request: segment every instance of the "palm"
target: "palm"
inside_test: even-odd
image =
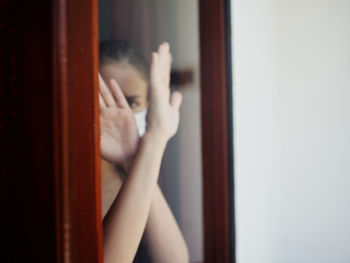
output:
[[[101,94],[100,99],[100,132],[101,155],[106,160],[113,163],[122,164],[130,160],[136,152],[139,140],[135,119],[133,113],[125,99],[125,98],[116,82],[111,82],[111,87],[114,97],[112,95],[107,87],[100,78],[100,90]]]
[[[182,98],[181,94],[178,92],[174,92],[171,96],[169,85],[170,82],[171,56],[168,43],[165,43],[159,46],[158,52],[153,53],[150,78],[151,84],[150,109],[148,124],[148,130],[159,129],[169,138],[173,136],[176,132],[179,124],[179,108],[181,104]]]
[[[111,162],[120,164],[131,159],[135,153],[137,148],[139,138],[138,137],[137,129],[134,117],[132,111],[129,109],[112,108],[104,111],[100,114],[101,142],[101,154],[106,160]]]

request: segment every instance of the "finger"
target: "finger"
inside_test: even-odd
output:
[[[180,108],[182,101],[182,94],[180,92],[176,91],[172,94],[170,103],[173,108],[178,109]]]
[[[169,52],[170,48],[170,47],[169,43],[165,42],[164,42],[159,46],[158,51],[160,53],[165,52],[163,53]]]
[[[168,43],[166,42],[162,44],[159,47],[158,51],[161,63],[161,68],[165,69],[170,71],[171,61],[172,63],[172,57],[170,51],[170,47]]]
[[[156,71],[158,67],[158,53],[156,52],[152,52],[152,58],[151,67],[150,71],[151,69],[151,75],[153,72],[153,75]]]
[[[100,92],[99,93],[99,101],[100,109],[105,109],[107,107],[104,101]]]
[[[106,107],[111,107],[116,105],[115,101],[111,93],[111,92],[105,83],[103,79],[99,73],[99,82],[100,92],[103,99],[105,103]]]
[[[129,105],[120,87],[117,82],[113,79],[111,79],[110,82],[111,89],[113,93],[117,106],[119,106],[121,108],[129,108]]]
[[[168,86],[170,82],[170,73],[172,58],[170,51],[170,47],[168,43],[164,42],[159,48],[159,70],[161,70],[162,74],[161,73],[162,82],[166,85]]]
[[[171,59],[170,45],[166,42],[165,42],[159,46],[159,48],[158,53],[164,58],[172,60]]]
[[[151,88],[156,88],[157,84],[156,86],[158,71],[158,53],[154,52],[152,54],[152,60],[151,65],[150,72]]]

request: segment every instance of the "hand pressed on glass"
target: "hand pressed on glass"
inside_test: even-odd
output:
[[[101,76],[99,74],[99,79],[100,91],[99,95],[100,101],[100,116],[101,138],[101,154],[104,159],[110,162],[118,164],[122,164],[132,159],[136,152],[139,140],[134,115],[119,86],[115,80],[111,79],[110,82],[111,91],[104,82]]]
[[[124,95],[128,98],[142,89],[135,90],[135,85],[127,85],[133,80],[140,84],[147,79],[141,71],[135,74],[135,68],[130,67],[125,61],[118,56],[101,63],[101,72],[106,81],[113,76],[119,77],[121,89],[115,81],[111,80],[109,89],[100,78],[101,128],[101,152],[104,159],[123,161],[133,156],[134,147],[136,147],[136,153],[130,168],[120,189],[115,190],[119,192],[103,221],[104,233],[104,262],[132,262],[140,242],[143,233],[152,258],[154,262],[188,262],[188,250],[182,234],[170,209],[157,183],[161,160],[168,140],[176,133],[179,122],[179,109],[182,98],[181,93],[175,92],[171,97],[169,84],[171,57],[168,43],[163,43],[159,48],[157,53],[153,53],[149,80],[150,84],[149,108],[146,134],[139,140],[137,134],[136,124],[131,110]],[[120,47],[125,49],[125,44],[121,43]]]
[[[154,129],[158,132],[161,132],[167,139],[171,138],[176,132],[179,124],[179,110],[182,100],[182,95],[178,92],[174,92],[170,98],[170,90],[169,86],[170,82],[171,56],[168,43],[164,43],[159,46],[158,52],[154,52],[152,55],[152,62],[150,76],[151,91],[149,117],[148,122],[149,130],[151,133]]]

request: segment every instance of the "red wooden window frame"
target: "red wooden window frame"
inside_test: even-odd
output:
[[[60,0],[55,2],[54,11],[54,25],[53,29],[54,41],[53,49],[54,65],[54,114],[55,124],[54,128],[55,150],[54,154],[57,158],[55,162],[56,202],[56,212],[57,244],[58,254],[64,262],[102,262],[102,229],[101,206],[100,160],[99,143],[99,109],[97,96],[98,84],[97,76],[98,68],[98,33],[97,0],[78,0],[74,1]]]
[[[1,188],[1,224],[2,240],[6,242],[1,251],[2,262],[102,262],[102,240],[99,145],[99,128],[97,88],[98,53],[97,0],[40,0],[36,1],[0,0],[0,74],[0,92],[1,112],[0,116]],[[228,51],[227,8],[228,0],[199,0],[200,14],[201,96],[203,166],[204,232],[205,262],[233,262],[232,241],[232,195],[229,191],[232,174],[230,149],[231,139],[229,117],[230,97],[227,61],[230,55]]]
[[[232,109],[232,88],[230,66],[231,57],[230,48],[231,44],[230,19],[230,0],[199,0],[200,30],[201,87],[202,154],[203,166],[203,193],[204,215],[204,240],[205,262],[234,262],[235,258],[233,212],[233,178]]]
[[[1,59],[0,69],[1,76],[0,87],[1,113],[0,117],[1,147],[1,238],[5,245],[1,247],[1,262],[102,262],[102,239],[99,146],[99,127],[97,90],[98,84],[97,77],[98,63],[97,0],[51,0],[26,1],[12,0],[0,0]]]

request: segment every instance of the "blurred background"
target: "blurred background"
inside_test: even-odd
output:
[[[350,263],[350,192],[350,1],[344,0],[232,0],[232,7],[234,100],[235,188],[237,263],[309,263],[313,262],[336,263]]]
[[[183,233],[189,249],[191,262],[203,262],[203,230],[202,207],[202,178],[200,112],[199,71],[199,36],[198,13],[198,0],[99,0],[99,27],[100,41],[112,39],[123,39],[139,49],[146,59],[150,60],[151,52],[157,50],[159,44],[165,41],[169,42],[173,56],[172,73],[172,88],[180,90],[183,95],[183,103],[181,107],[181,115],[178,133],[168,144],[163,161],[160,174],[159,183]]]

